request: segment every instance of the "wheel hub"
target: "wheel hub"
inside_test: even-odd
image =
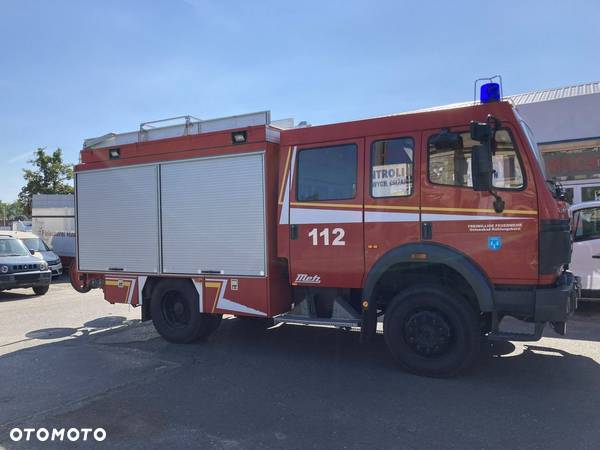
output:
[[[184,300],[178,292],[170,292],[166,294],[162,303],[162,311],[164,319],[173,327],[178,328],[186,326],[190,320],[191,314]]]
[[[409,316],[405,322],[404,331],[404,336],[406,341],[412,350],[423,356],[429,357],[438,356],[446,352],[450,346],[452,336],[451,327],[444,315],[437,311],[418,311]]]
[[[181,316],[182,313],[184,308],[181,302],[176,302],[174,306],[174,311],[177,316]]]

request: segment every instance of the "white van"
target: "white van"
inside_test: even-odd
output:
[[[581,300],[596,301],[600,301],[600,201],[590,201],[573,205],[570,209],[573,222],[574,237],[573,252],[570,267],[573,273],[581,278]]]
[[[576,205],[582,202],[586,202],[600,200],[600,180],[590,180],[584,181],[580,180],[566,181],[560,181],[566,191],[572,199],[569,203]]]

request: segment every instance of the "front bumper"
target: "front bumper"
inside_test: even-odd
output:
[[[580,282],[571,272],[565,271],[559,277],[554,285],[541,287],[529,285],[521,286],[496,286],[494,292],[495,312],[502,316],[509,315],[526,321],[539,323],[552,322],[565,322],[577,307],[577,302],[580,297]]]
[[[51,283],[52,274],[51,270],[43,271],[27,272],[4,274],[0,275],[0,289],[27,288],[29,287],[46,286]]]
[[[577,308],[577,304],[581,292],[579,279],[570,272],[566,271],[560,275],[555,286],[550,288],[540,288],[535,290],[535,302],[534,321],[539,323],[542,322],[566,322],[569,316],[573,314]]]
[[[550,323],[556,332],[561,335],[565,335],[567,319],[577,310],[577,303],[580,296],[580,286],[579,279],[570,272],[565,271],[559,277],[554,285],[541,287],[533,286],[495,286],[495,310],[493,315],[491,332],[488,337],[496,340],[527,341],[536,341],[540,339],[546,323]],[[504,316],[512,316],[518,319],[535,323],[535,328],[532,334],[500,330],[500,323]]]
[[[59,263],[54,265],[50,265],[49,268],[51,270],[53,278],[55,276],[57,276],[62,275],[63,271],[63,267],[61,263],[59,261]]]

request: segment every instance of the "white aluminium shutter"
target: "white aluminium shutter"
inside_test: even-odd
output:
[[[180,162],[161,164],[161,177],[163,272],[177,274],[220,273],[230,275],[265,276],[265,223],[263,154],[256,154],[242,154]]]
[[[76,178],[77,200],[77,220],[79,267],[82,271],[97,271],[118,270],[138,272],[158,273],[159,269],[158,177],[156,164],[77,173]]]

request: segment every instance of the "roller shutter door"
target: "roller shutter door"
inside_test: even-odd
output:
[[[76,173],[78,252],[79,269],[83,271],[103,271],[119,269],[125,271],[155,273],[159,272],[159,260],[158,183],[157,166],[153,165]]]
[[[161,164],[161,202],[163,273],[184,274],[215,273],[230,275],[265,276],[265,222],[263,153],[230,156]]]

